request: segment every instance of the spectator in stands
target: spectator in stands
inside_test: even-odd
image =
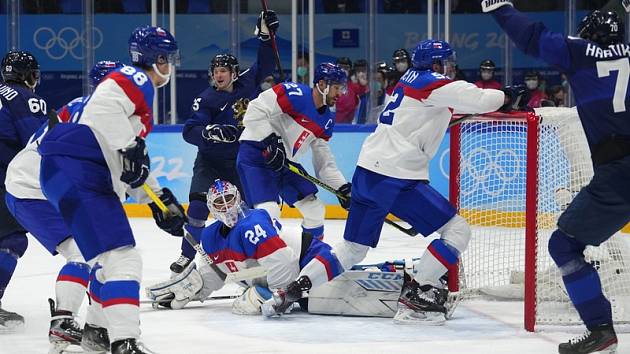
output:
[[[353,68],[351,59],[347,57],[339,57],[336,62],[337,65],[345,72],[347,77],[350,78],[354,74],[353,72]]]
[[[410,55],[407,50],[403,48],[398,48],[400,49],[395,50],[392,56],[392,64],[395,69],[391,74],[391,78],[392,83],[386,91],[387,96],[391,96],[393,89],[398,82],[400,78],[406,71],[410,67],[411,61]]]
[[[22,0],[22,6],[24,13],[29,14],[37,14],[58,13],[62,13],[61,8],[57,0]]]
[[[376,105],[379,106],[383,104],[385,100],[386,96],[386,91],[389,87],[389,81],[391,73],[392,67],[388,66],[386,62],[383,61],[376,63],[375,73],[373,83],[373,87],[371,90],[374,95],[376,101]]]
[[[352,80],[348,81],[346,93],[345,93],[338,98],[336,105],[336,122],[351,124],[353,121],[357,112],[357,108],[363,98],[368,90],[367,69],[367,63],[363,60],[360,59],[355,63],[354,68],[356,82]],[[337,60],[338,65],[348,67],[348,62],[351,69],[352,67],[352,63],[348,57],[342,57]]]
[[[310,86],[309,75],[309,54],[306,52],[300,51],[302,52],[298,52],[297,59],[296,82],[305,84]]]
[[[260,87],[260,92],[265,91],[270,88],[274,86],[276,82],[275,77],[272,75],[268,75],[270,76],[265,77],[263,81],[261,82]]]
[[[481,62],[479,70],[479,80],[475,82],[475,85],[483,89],[495,89],[499,90],[503,87],[499,82],[495,80],[495,73],[496,65],[491,59],[487,59]]]
[[[556,107],[566,107],[566,104],[567,94],[565,90],[562,85],[554,85],[547,91],[548,100],[552,101]]]
[[[530,71],[525,74],[524,81],[525,85],[529,91],[530,98],[527,105],[531,108],[538,108],[542,106],[540,101],[547,99],[547,96],[544,91],[540,90],[540,74],[536,71]]]

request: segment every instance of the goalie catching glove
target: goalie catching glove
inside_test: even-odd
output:
[[[188,221],[183,207],[177,200],[176,198],[168,188],[163,188],[160,199],[168,209],[168,213],[164,213],[155,202],[153,202],[148,204],[151,209],[154,219],[158,227],[163,230],[174,236],[183,237],[184,235],[184,226]]]
[[[202,265],[198,271],[195,263],[191,262],[183,271],[172,278],[168,280],[145,288],[147,297],[154,302],[154,308],[161,307],[176,309],[181,309],[191,301],[199,300],[203,302],[212,292],[221,288],[225,282],[211,269],[207,265]]]

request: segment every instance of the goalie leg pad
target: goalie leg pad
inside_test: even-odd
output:
[[[203,286],[203,280],[196,268],[196,264],[193,262],[181,273],[177,274],[177,276],[166,281],[145,288],[147,297],[159,304],[174,309],[181,309],[199,293]]]
[[[235,299],[232,305],[232,313],[240,315],[261,315],[261,305],[272,297],[272,293],[268,288],[256,285],[258,286],[249,287],[239,298]]]

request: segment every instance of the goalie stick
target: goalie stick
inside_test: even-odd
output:
[[[266,268],[259,266],[245,269],[235,272],[226,274],[219,269],[211,260],[200,244],[190,233],[184,230],[184,237],[202,258],[211,269],[225,282],[237,282],[265,276],[267,272]],[[143,189],[149,197],[165,215],[172,213],[150,187],[147,183],[143,184]]]
[[[345,196],[339,194],[337,190],[325,183],[303,171],[298,168],[294,165],[287,161],[286,167],[292,172],[319,186],[324,189],[336,195],[337,197],[345,200]],[[386,218],[385,223],[412,237],[418,234],[416,230],[412,227],[408,228],[404,228],[404,227],[391,220]]]

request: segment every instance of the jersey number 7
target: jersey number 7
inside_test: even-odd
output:
[[[630,72],[630,63],[628,57],[615,60],[607,61],[598,61],[596,64],[598,76],[600,78],[609,76],[613,71],[617,71],[617,78],[613,98],[613,108],[615,113],[626,112],[626,107],[625,102],[628,89],[628,85]]]

